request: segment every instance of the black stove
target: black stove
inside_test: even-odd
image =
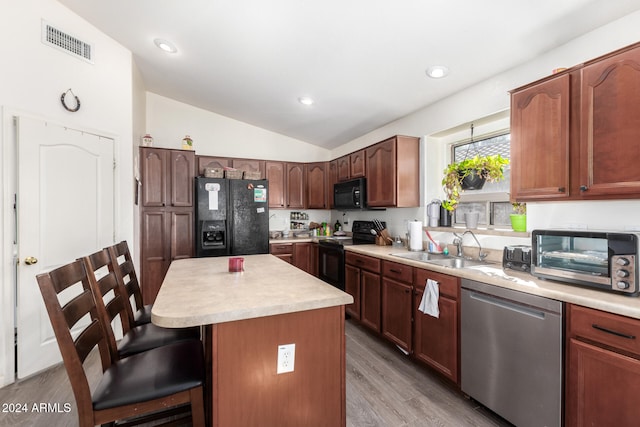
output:
[[[352,236],[334,236],[329,238],[319,239],[318,256],[319,278],[328,283],[342,290],[345,289],[345,280],[344,276],[345,262],[345,254],[344,246],[363,244],[375,244],[375,235],[371,232],[381,227],[386,228],[386,222],[362,221],[354,221],[352,227]]]
[[[376,230],[376,227],[373,221],[363,221],[357,220],[353,222],[352,231],[352,236],[334,236],[326,238],[319,238],[318,243],[322,245],[333,245],[344,246],[366,244],[375,244],[375,239],[376,235],[371,232]],[[386,224],[384,221],[380,221],[380,225],[384,228],[386,228]]]

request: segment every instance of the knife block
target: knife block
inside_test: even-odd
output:
[[[389,245],[391,245],[393,241],[390,236],[387,230],[385,229],[384,229],[379,232],[379,235],[375,237],[375,241],[376,245],[384,246]]]

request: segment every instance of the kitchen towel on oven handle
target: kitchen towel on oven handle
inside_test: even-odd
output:
[[[436,281],[431,279],[427,279],[424,292],[419,306],[418,310],[430,316],[438,318],[439,316],[438,299],[439,301],[439,283]]]

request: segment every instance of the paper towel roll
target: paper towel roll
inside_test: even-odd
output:
[[[423,241],[422,237],[423,229],[423,225],[421,221],[409,221],[409,239],[410,243],[409,250],[414,251],[423,251]]]

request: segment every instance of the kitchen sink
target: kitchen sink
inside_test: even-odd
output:
[[[404,253],[395,253],[390,255],[434,265],[437,265],[457,269],[462,268],[486,265],[486,262],[471,260],[462,258],[452,257],[440,254],[434,254],[426,252],[406,252]]]
[[[477,261],[461,258],[447,258],[443,259],[435,259],[427,261],[427,262],[432,264],[439,265],[452,268],[460,268],[471,267],[485,265],[487,264],[485,262]]]
[[[435,260],[445,260],[447,259],[445,255],[429,253],[427,252],[405,252],[401,253],[394,253],[390,255],[395,256],[402,258],[418,261],[425,262],[429,262]]]

